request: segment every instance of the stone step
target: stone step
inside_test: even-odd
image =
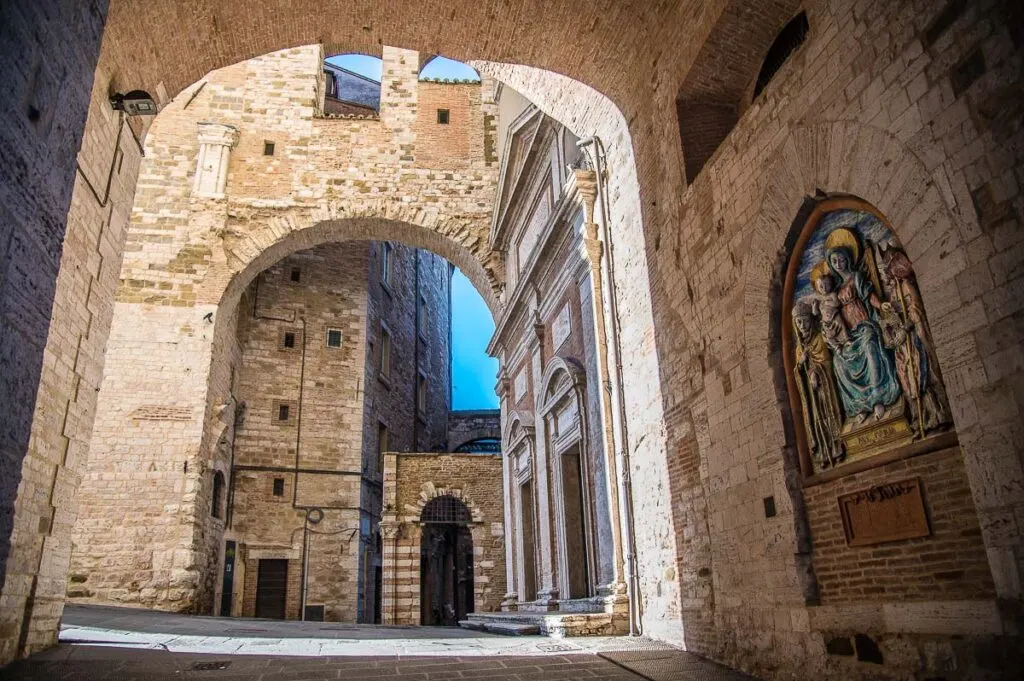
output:
[[[460,627],[502,635],[515,636],[537,635],[539,632],[539,626],[535,624],[528,624],[509,622],[484,622],[468,620],[464,620],[459,622]]]
[[[536,634],[557,638],[581,636],[611,636],[625,634],[629,626],[626,618],[616,613],[589,613],[552,611],[544,612],[520,612],[482,613],[469,613],[466,619],[458,623],[464,628],[496,633],[521,635]]]

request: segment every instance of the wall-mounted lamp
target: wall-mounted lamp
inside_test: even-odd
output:
[[[116,93],[110,97],[110,101],[111,105],[114,110],[121,111],[130,116],[137,116],[156,115],[159,111],[156,103],[147,92],[140,90],[134,90],[124,94]]]

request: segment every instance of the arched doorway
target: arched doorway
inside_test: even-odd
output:
[[[471,514],[463,502],[449,495],[433,498],[423,509],[420,520],[422,525],[420,582],[421,586],[421,624],[427,626],[455,626],[474,609],[473,582],[473,542],[468,524],[471,519]]]

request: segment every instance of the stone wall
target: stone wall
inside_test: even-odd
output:
[[[462,501],[469,509],[472,519],[470,526],[473,544],[473,579],[475,612],[497,611],[506,591],[501,455],[480,454],[390,453],[385,454],[384,494],[385,511],[381,529],[384,552],[382,621],[386,624],[420,624],[420,553],[421,533],[420,516],[425,505],[437,496],[450,495]]]
[[[1000,661],[997,635],[1013,632],[1000,619],[992,595],[1019,598],[1018,560],[1005,515],[1019,504],[1020,467],[1009,443],[1017,438],[1017,398],[1010,397],[1020,377],[996,331],[1013,325],[1018,306],[1007,302],[1020,271],[1014,211],[1020,153],[1004,151],[1013,134],[997,117],[981,115],[1019,83],[1020,63],[1008,34],[974,5],[939,30],[934,28],[940,5],[835,2],[809,5],[810,35],[744,115],[677,204],[679,224],[657,236],[651,256],[663,332],[657,334],[660,355],[669,358],[663,384],[677,407],[668,413],[672,495],[687,646],[761,675],[780,676],[799,666],[806,678],[896,678],[912,669],[932,674],[989,665],[941,638],[953,633],[974,638],[968,647],[997,643],[991,658]],[[804,199],[819,192],[854,194],[872,203],[890,220],[915,267],[946,379],[960,446],[804,489],[796,463],[779,339],[782,279],[793,238],[792,226]],[[920,474],[932,527],[932,537],[857,548],[845,546],[836,495]],[[978,48],[985,67],[964,80],[965,62]],[[864,665],[871,657],[863,640],[875,641],[884,664]],[[767,517],[764,499],[775,500],[777,515]],[[857,651],[844,652],[855,634],[860,634]],[[836,636],[847,644],[825,647]]]
[[[501,439],[500,421],[500,410],[460,410],[448,413],[447,434],[447,441],[448,451],[453,451],[462,445],[474,440],[483,438]]]
[[[362,385],[366,352],[366,292],[369,243],[357,242],[327,246],[294,254],[260,274],[250,288],[253,307],[240,313],[239,338],[242,348],[238,370],[237,400],[246,402],[246,418],[235,434],[231,526],[228,537],[237,539],[245,555],[259,554],[264,558],[285,558],[302,548],[306,508],[318,507],[324,510],[324,519],[310,530],[306,588],[308,605],[325,605],[325,620],[355,622],[359,583],[359,517],[363,455],[363,408]],[[326,345],[328,328],[342,331],[341,348]],[[246,570],[245,583],[233,587],[247,592],[257,573]],[[253,616],[255,602],[244,602],[241,615]],[[281,479],[282,495],[274,496],[275,479]],[[289,564],[289,569],[301,572],[302,559]],[[280,419],[282,404],[289,409],[286,419]],[[285,334],[292,334],[292,347],[287,347]],[[297,605],[288,616],[301,616]]]
[[[448,366],[450,321],[449,299],[450,277],[448,263],[437,255],[389,242],[390,276],[387,284],[382,280],[384,243],[373,243],[370,252],[366,333],[367,339],[363,432],[364,477],[362,502],[363,574],[367,576],[361,583],[363,611],[362,621],[370,621],[376,596],[373,572],[382,562],[375,531],[382,517],[383,450],[380,440],[382,426],[388,431],[386,449],[393,451],[435,450],[444,439],[439,433],[447,420],[450,377]],[[386,378],[381,374],[382,333],[386,330],[390,339],[390,373]],[[428,382],[428,398],[425,410],[421,414],[417,406],[417,378],[421,372]],[[417,326],[420,314],[426,315],[421,327]]]
[[[956,628],[935,624],[923,655],[892,636],[884,667],[825,657],[825,633],[834,623],[883,630],[900,613],[915,613],[918,626],[930,616],[957,611],[927,604],[867,603],[855,613],[847,607],[828,625],[830,606],[804,607],[808,544],[799,532],[801,485],[780,462],[790,450],[781,383],[768,375],[781,364],[768,318],[785,235],[805,195],[821,190],[857,193],[884,211],[914,255],[944,371],[957,386],[951,401],[995,589],[1010,609],[1019,608],[1021,574],[1019,392],[1020,323],[1018,309],[1020,204],[1019,11],[1007,1],[954,3],[967,10],[936,31],[945,3],[820,0],[806,5],[812,33],[687,188],[675,99],[716,27],[745,21],[746,2],[682,2],[637,8],[533,3],[525,23],[523,5],[462,4],[456,21],[410,21],[410,16],[447,16],[452,2],[349,3],[349,21],[322,22],[300,6],[278,7],[280,22],[239,3],[185,12],[174,2],[133,3],[115,0],[106,24],[102,57],[118,72],[117,85],[178,94],[211,69],[262,53],[323,38],[334,51],[373,51],[385,43],[430,48],[461,59],[483,59],[478,69],[511,84],[580,136],[597,133],[607,145],[622,336],[630,472],[635,489],[644,631],[771,677],[842,678],[935,672],[937,663],[966,674],[978,642],[951,638]],[[57,123],[73,138],[86,110],[85,74],[91,70],[98,32],[69,33],[102,20],[48,19],[39,11],[3,37],[21,64],[36,54],[67,54],[69,69]],[[38,146],[21,119],[29,78],[17,77],[2,112],[27,168],[44,158],[68,200],[75,158],[47,151],[77,147],[56,139]],[[24,259],[39,287],[27,307],[50,307],[57,249],[36,249]],[[59,210],[36,211],[39,184],[17,170],[17,191],[2,204],[17,215],[59,215]],[[28,405],[42,351],[36,353],[3,389],[13,405]],[[15,217],[16,234],[60,240],[63,224]],[[10,457],[30,481],[39,463],[27,456],[28,425]],[[796,501],[770,522],[759,516],[764,495]],[[738,561],[749,544],[756,553],[734,579],[715,578],[720,566]],[[710,528],[716,511],[745,518],[734,529]],[[36,508],[19,494],[17,515],[38,528]],[[55,630],[51,619],[28,625],[33,634],[51,641]],[[962,605],[960,623],[985,621],[978,607]],[[30,582],[39,563],[29,559],[18,572]],[[51,41],[53,25],[70,34]],[[929,216],[938,194],[944,209]],[[211,309],[194,310],[196,324]]]
[[[457,86],[460,98],[474,98],[464,120],[449,125],[476,139],[465,156],[447,164],[443,178],[415,159],[416,53],[386,49],[388,93],[383,98],[381,120],[316,120],[322,51],[316,46],[284,51],[216,71],[164,110],[147,138],[147,156],[129,234],[111,336],[100,414],[79,523],[75,594],[85,599],[209,612],[216,596],[222,528],[209,515],[214,470],[225,466],[231,418],[222,417],[232,395],[230,364],[237,307],[244,289],[260,272],[294,252],[329,242],[384,237],[437,249],[462,262],[493,305],[497,293],[482,262],[468,248],[481,252],[472,224],[483,219],[492,174],[482,157],[482,87]],[[436,331],[447,322],[448,265],[440,257],[420,255],[430,273],[423,288],[430,309],[441,312],[422,363],[430,376],[431,397],[421,433],[443,448],[447,402],[447,335]],[[197,134],[209,122],[227,139],[225,195],[196,193]],[[145,547],[146,557],[137,577],[109,568],[92,546]],[[134,511],[134,496],[117,494],[103,481],[116,469],[120,492],[147,478],[157,500],[133,520],[121,522]],[[155,449],[144,436],[158,419],[161,445]],[[414,382],[394,387],[412,401]],[[397,167],[409,178],[408,184],[391,182]],[[396,347],[396,371],[409,364]],[[341,525],[359,528],[358,511]],[[366,214],[407,222],[366,221]],[[408,191],[421,199],[413,204],[402,200]],[[355,611],[335,614],[354,621]],[[398,325],[413,326],[404,316]]]

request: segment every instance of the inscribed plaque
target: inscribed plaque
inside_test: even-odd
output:
[[[895,482],[886,483],[856,492],[840,496],[838,500],[848,546],[861,546],[905,539],[929,536],[930,531],[919,477]]]

